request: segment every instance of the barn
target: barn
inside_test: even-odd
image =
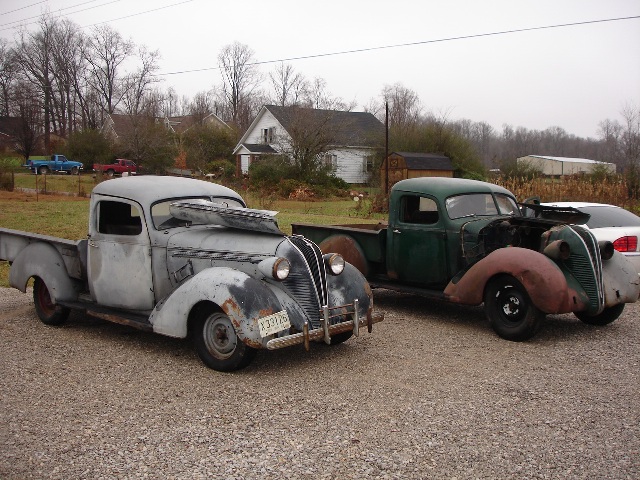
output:
[[[386,185],[386,171],[388,163],[389,181],[389,187],[401,180],[405,179],[430,176],[433,177],[453,177],[454,169],[450,159],[442,154],[428,153],[402,152],[392,152],[383,163],[381,167],[381,175],[382,185]]]
[[[603,166],[612,174],[616,174],[616,165],[612,163],[602,162],[594,160],[579,158],[558,157],[554,156],[529,155],[517,158],[518,164],[526,163],[540,169],[545,176],[562,176],[582,174],[591,174],[596,166]]]

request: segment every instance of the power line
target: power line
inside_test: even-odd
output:
[[[36,5],[47,2],[49,0],[41,0],[41,1],[28,5],[9,11],[1,13],[0,12],[0,16],[5,15],[29,8]]]
[[[193,0],[184,0],[184,1],[148,10],[134,14],[129,15],[93,24],[84,26],[81,28],[86,28],[107,23],[132,17],[161,10],[172,7],[181,5],[195,1]]]
[[[5,23],[6,24],[0,24],[0,27],[17,24],[21,23],[27,20],[31,20],[42,16],[40,15],[33,16],[14,21]],[[100,0],[89,0],[84,2],[74,5],[67,7],[62,8],[57,10],[58,12],[62,12],[63,10],[67,10],[84,5],[89,3],[93,3]],[[4,30],[18,27],[8,27],[0,30]],[[89,9],[98,7],[103,5],[99,5],[93,7],[87,8]],[[77,12],[69,12],[72,13],[77,13],[88,9],[84,9]],[[36,22],[32,22],[25,25],[29,25]],[[37,3],[43,3],[42,1]],[[36,4],[30,6],[38,5]]]
[[[585,25],[626,20],[639,19],[640,15],[634,16],[576,22],[543,26],[531,27],[468,35],[459,36],[405,43],[348,50],[343,51],[300,56],[280,59],[253,62],[246,65],[260,65],[301,60],[366,52],[379,50],[446,42],[502,35],[532,31]],[[214,67],[204,67],[204,68],[162,73],[157,74],[156,76],[165,76],[214,70],[220,70],[219,66]]]

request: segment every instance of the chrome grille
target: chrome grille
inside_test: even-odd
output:
[[[589,257],[581,254],[576,254],[572,253],[566,264],[574,276],[582,286],[589,297],[589,303],[592,310],[600,312],[604,305],[604,294],[602,274],[602,262],[599,247],[593,235],[586,230],[578,226],[571,226],[572,231],[580,237],[584,244],[588,253]]]
[[[291,264],[291,270],[288,278],[282,282],[284,286],[293,296],[305,312],[313,328],[320,328],[320,312],[323,305],[327,305],[328,299],[326,273],[321,251],[316,244],[301,236],[292,236],[288,238],[293,249],[298,255],[286,255]]]

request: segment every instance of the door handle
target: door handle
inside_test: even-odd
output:
[[[400,230],[396,229],[395,230],[394,228],[393,233],[397,233],[398,234],[402,233]]]

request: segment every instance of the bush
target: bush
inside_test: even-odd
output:
[[[232,178],[235,174],[235,165],[228,160],[224,159],[219,159],[207,163],[204,167],[204,173],[213,175],[213,178],[218,179],[227,179]]]

